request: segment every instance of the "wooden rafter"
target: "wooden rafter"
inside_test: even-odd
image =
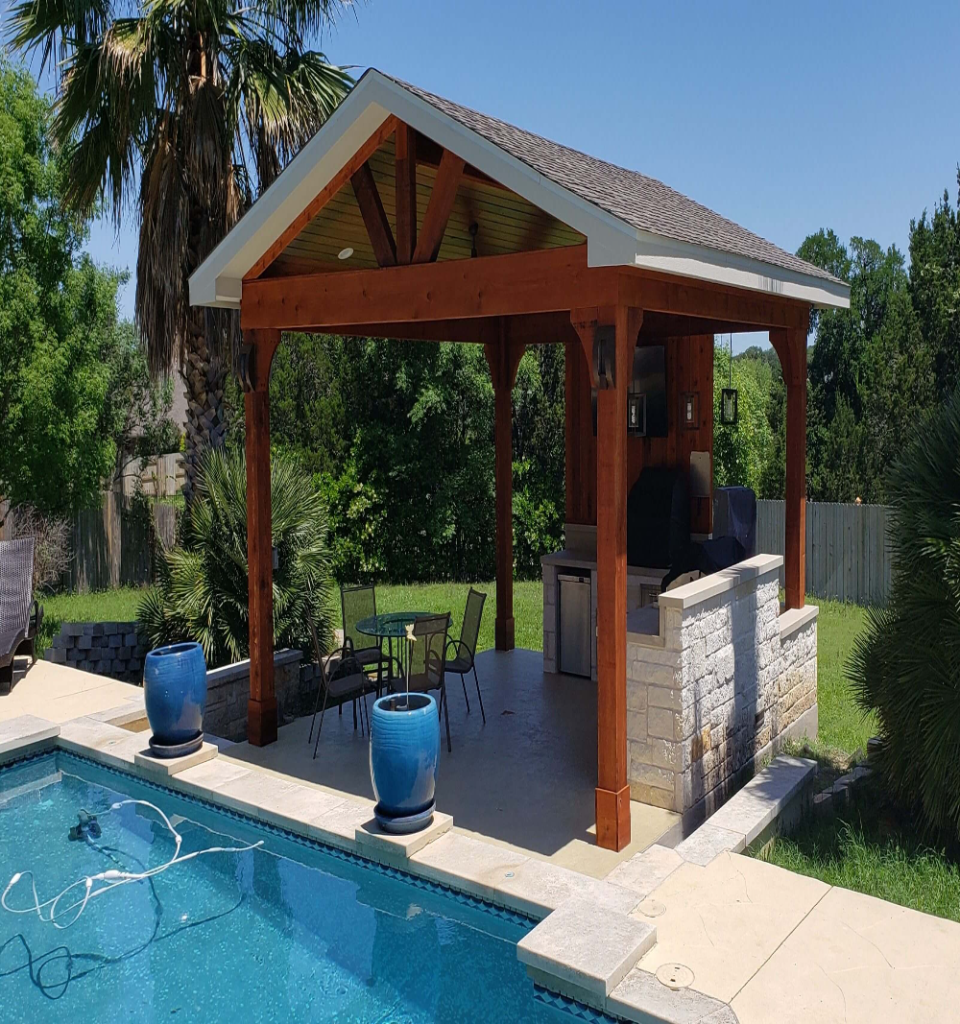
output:
[[[452,209],[465,164],[464,160],[446,149],[441,159],[425,215],[422,229],[414,251],[413,264],[426,263],[435,261],[438,254]]]
[[[396,247],[398,264],[407,265],[412,262],[416,247],[417,235],[417,198],[416,187],[417,153],[416,131],[401,121],[397,126],[395,138],[396,221],[397,230]]]
[[[275,241],[267,249],[244,277],[244,282],[259,278],[265,271],[340,189],[351,179],[353,175],[385,141],[395,132],[398,121],[394,116],[390,115],[317,195],[294,219]]]
[[[393,266],[397,264],[397,250],[390,225],[385,212],[369,162],[364,162],[353,174],[350,179],[375,257],[380,267]]]

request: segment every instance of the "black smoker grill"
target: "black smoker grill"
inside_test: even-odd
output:
[[[693,571],[708,575],[735,564],[754,554],[756,526],[756,501],[753,492],[747,488],[717,488],[715,494],[715,538],[701,542],[690,541],[690,497],[685,473],[673,468],[650,467],[643,470],[627,498],[627,563],[632,566],[668,569],[661,586],[662,591],[681,575]]]

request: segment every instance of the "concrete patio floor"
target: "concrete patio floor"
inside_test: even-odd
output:
[[[619,863],[656,842],[679,819],[675,813],[635,802],[631,804],[632,843],[618,854],[595,845],[595,792],[597,763],[596,686],[587,679],[543,673],[541,653],[517,649],[511,652],[486,651],[476,661],[487,720],[482,722],[472,676],[466,680],[471,710],[468,715],[459,676],[448,678],[452,753],[447,754],[443,722],[437,809],[452,815],[456,829],[601,879]],[[350,706],[345,707],[341,718],[334,708],[325,717],[316,761],[312,759],[313,744],[307,742],[311,718],[302,718],[281,729],[277,743],[259,749],[243,743],[222,751],[221,756],[248,763],[355,798],[374,800],[369,776],[367,739],[354,729]]]

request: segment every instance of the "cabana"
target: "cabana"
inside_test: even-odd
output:
[[[563,344],[566,352],[566,507],[568,550],[544,562],[544,657],[547,670],[555,670],[556,568],[577,561],[591,572],[598,722],[597,843],[618,850],[630,840],[630,797],[697,814],[723,796],[762,751],[795,729],[816,729],[816,609],[804,609],[805,473],[807,338],[811,308],[848,307],[848,286],[649,177],[605,163],[371,70],[366,73],[336,112],[191,277],[191,304],[239,309],[243,338],[248,494],[251,682],[247,738],[260,746],[278,736],[273,666],[269,376],[282,332],[308,332],[483,344],[495,388],[497,582],[495,632],[497,649],[513,649],[511,393],[521,354],[529,344]],[[785,558],[759,556],[661,596],[655,624],[635,622],[641,601],[628,599],[627,495],[645,466],[671,467],[699,481],[690,491],[692,529],[706,538],[712,529],[713,335],[767,330],[782,366],[787,395]],[[666,436],[641,436],[628,426],[637,347],[661,346],[665,354]],[[778,600],[782,560],[786,603]]]

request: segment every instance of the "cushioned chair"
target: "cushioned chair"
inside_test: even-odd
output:
[[[439,691],[439,710],[444,714],[448,751],[452,751],[450,735],[449,718],[445,687],[445,663],[444,656],[447,645],[450,613],[440,615],[422,616],[416,619],[410,629],[411,638],[407,664],[407,675],[405,680],[396,680],[393,685],[397,691],[405,687],[410,691],[422,692]]]
[[[315,662],[318,666],[318,691],[308,741],[310,743],[318,711],[321,715],[313,755],[316,759],[326,706],[342,706],[349,701],[353,704],[354,716],[354,730],[357,726],[358,708],[361,736],[364,730],[365,699],[367,694],[377,692],[376,683],[370,679],[356,658],[350,645],[346,644],[327,655],[321,655],[319,640],[312,616],[308,608],[307,617],[314,653]]]
[[[12,683],[14,657],[20,654],[28,654],[34,664],[36,660],[36,636],[43,618],[43,609],[33,597],[34,537],[0,542],[0,686],[9,687]]]
[[[486,597],[484,593],[471,588],[468,593],[466,606],[459,640],[449,639],[445,661],[445,671],[460,674],[468,714],[470,707],[465,684],[465,674],[472,670],[475,678],[478,699],[484,724],[485,716],[475,663],[475,657],[483,609]]]

